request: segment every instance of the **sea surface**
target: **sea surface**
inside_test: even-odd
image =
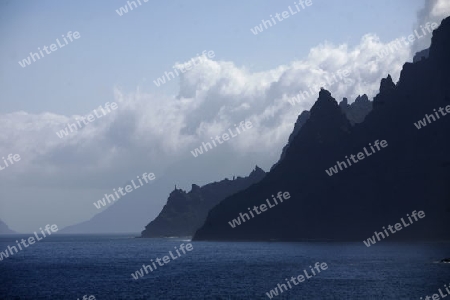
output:
[[[368,248],[362,242],[350,243],[315,242],[290,243],[252,242],[227,243],[223,242],[192,242],[193,250],[137,280],[130,275],[157,257],[161,258],[182,244],[191,242],[185,239],[138,239],[132,235],[53,235],[38,242],[0,262],[0,299],[82,299],[83,295],[93,295],[97,299],[269,299],[266,293],[293,276],[301,275],[305,269],[317,262],[327,264],[328,268],[315,276],[284,292],[272,299],[416,299],[437,293],[439,288],[450,283],[450,264],[437,263],[441,259],[450,257],[450,243],[392,243],[384,240]],[[15,239],[26,238],[32,235],[1,235],[0,240],[0,251],[4,251],[8,245],[16,245]]]

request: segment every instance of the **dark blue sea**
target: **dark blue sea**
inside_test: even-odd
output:
[[[266,293],[281,283],[285,283],[285,278],[297,277],[316,262],[326,262],[328,269],[280,294],[272,299],[418,299],[435,293],[446,284],[450,284],[450,264],[440,264],[439,260],[450,256],[450,243],[389,243],[386,239],[368,248],[362,243],[328,243],[324,242],[296,243],[275,243],[264,242],[256,243],[192,242],[193,250],[137,280],[130,275],[157,257],[162,257],[182,243],[190,243],[187,239],[138,239],[131,235],[53,235],[0,262],[0,299],[76,299],[92,295],[97,299],[269,299]],[[3,235],[0,239],[0,251],[4,251],[8,245],[16,245],[15,239],[26,238],[32,235],[9,236]]]

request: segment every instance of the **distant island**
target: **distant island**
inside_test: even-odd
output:
[[[16,234],[16,232],[15,232],[8,227],[1,219],[0,222],[0,234]]]

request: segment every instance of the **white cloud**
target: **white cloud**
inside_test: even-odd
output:
[[[417,14],[417,21],[413,29],[416,29],[420,32],[419,28],[428,22],[436,22],[439,26],[441,22],[445,17],[450,16],[450,1],[446,0],[426,0],[423,8]],[[431,35],[428,35],[423,38],[416,41],[412,48],[413,53],[420,51],[429,47],[431,39]]]
[[[78,132],[59,140],[55,133],[64,128],[68,122],[72,122],[80,116],[65,116],[48,113],[37,115],[20,112],[3,115],[0,124],[5,129],[0,137],[0,150],[20,153],[27,158],[24,165],[48,169],[58,168],[61,163],[59,159],[52,161],[52,157],[70,157],[65,165],[75,164],[80,169],[86,164],[97,167],[111,163],[120,155],[149,148],[148,160],[158,157],[163,166],[165,157],[181,156],[203,141],[208,141],[211,134],[219,134],[243,120],[250,120],[256,125],[251,135],[244,140],[236,139],[236,151],[256,151],[247,140],[258,141],[267,147],[280,150],[290,132],[298,114],[305,109],[309,109],[317,97],[317,93],[299,105],[292,107],[286,100],[304,90],[309,90],[310,85],[323,83],[325,77],[344,69],[350,70],[351,85],[341,81],[328,87],[339,102],[344,96],[351,100],[363,92],[373,96],[378,92],[380,79],[390,73],[397,80],[403,62],[409,58],[406,47],[379,60],[376,55],[386,46],[374,34],[363,36],[359,45],[351,49],[346,44],[334,45],[327,42],[312,48],[307,58],[263,72],[253,73],[244,67],[240,68],[229,62],[209,60],[180,76],[180,88],[178,97],[162,97],[143,93],[138,89],[130,94],[115,88],[115,100],[119,107],[116,111],[87,125]]]
[[[381,60],[376,56],[386,45],[375,35],[369,34],[362,37],[360,44],[351,48],[347,44],[336,45],[326,42],[311,49],[308,57],[262,72],[254,72],[244,67],[236,67],[233,62],[208,60],[179,76],[180,88],[177,96],[157,96],[144,93],[139,90],[128,92],[116,88],[114,101],[118,103],[118,110],[85,126],[82,130],[63,139],[58,138],[55,133],[80,116],[67,116],[45,113],[36,115],[23,112],[5,114],[0,117],[0,154],[19,153],[23,159],[17,165],[0,172],[0,184],[4,190],[20,176],[20,186],[41,186],[59,188],[64,185],[73,188],[108,189],[120,185],[133,175],[141,174],[141,169],[158,173],[180,159],[201,159],[192,157],[190,151],[217,134],[222,134],[243,120],[251,120],[253,128],[222,145],[218,146],[217,153],[207,155],[218,155],[216,170],[232,161],[245,167],[250,159],[267,169],[277,160],[299,114],[302,110],[310,108],[317,98],[317,93],[294,107],[288,103],[288,99],[313,84],[319,84],[324,81],[324,76],[333,74],[342,69],[349,69],[351,85],[341,81],[328,88],[339,102],[345,96],[351,101],[360,94],[366,93],[371,97],[377,93],[381,78],[391,74],[394,80],[398,79],[402,63],[410,58],[408,48],[401,49]],[[5,215],[14,210],[11,197],[12,192],[2,200]],[[98,191],[84,202],[91,203],[98,198]],[[235,173],[244,174],[250,170],[241,167]],[[61,199],[57,201],[78,201],[69,195],[66,199]],[[205,178],[215,178],[216,174],[203,174]],[[97,107],[105,103],[96,103]]]
[[[450,15],[450,2],[447,0],[437,0],[432,8],[430,13],[431,17],[433,17],[440,21],[441,20],[445,17]]]

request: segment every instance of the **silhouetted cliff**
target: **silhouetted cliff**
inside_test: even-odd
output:
[[[282,152],[280,158],[278,162],[272,166],[271,170],[278,165],[279,162],[285,158],[286,152],[294,138],[295,138],[302,127],[310,117],[310,112],[305,110],[298,117],[296,123],[295,123],[293,132],[289,135],[288,143],[283,147]]]
[[[425,240],[450,239],[450,216],[449,211],[450,183],[450,116],[443,116],[418,130],[414,123],[424,119],[425,114],[434,114],[433,110],[450,105],[450,18],[446,18],[434,32],[428,58],[404,65],[399,82],[395,84],[389,75],[381,81],[379,94],[374,98],[373,107],[362,123],[352,126],[328,91],[322,90],[310,113],[310,117],[289,144],[284,157],[266,176],[262,181],[224,200],[210,211],[204,225],[195,233],[194,240],[306,240],[311,239],[362,240],[372,236],[375,231],[381,231],[382,226],[393,225],[414,210],[424,210],[426,217],[399,233],[389,236],[390,240],[404,239]],[[229,223],[241,213],[248,213],[248,209],[264,203],[279,191],[291,193],[290,199],[233,228]],[[330,176],[325,171],[352,154],[356,155],[376,140],[387,140],[387,147]]]
[[[429,49],[425,49],[421,51],[416,53],[414,57],[413,56],[413,61],[414,63],[420,61],[420,60],[428,58],[429,54]]]
[[[180,189],[176,189],[172,191],[165,206],[157,217],[147,225],[141,236],[146,238],[163,237],[169,237],[192,236],[195,232],[204,222],[209,210],[223,199],[260,181],[266,174],[262,169],[256,166],[249,176],[244,178],[238,177],[232,180],[226,179],[219,182],[211,183],[201,187],[197,185],[193,184],[190,192],[186,192]]]
[[[372,110],[372,102],[367,98],[369,97],[365,94],[361,96],[358,96],[352,104],[348,104],[347,98],[344,98],[339,104],[339,105],[352,125],[357,124],[363,122],[368,113]]]

